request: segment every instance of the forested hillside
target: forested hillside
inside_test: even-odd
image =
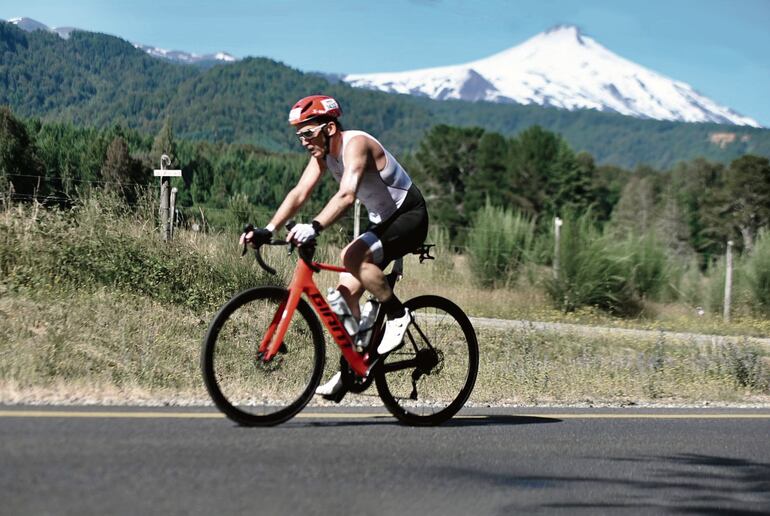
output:
[[[188,139],[252,144],[275,152],[299,149],[285,123],[288,106],[306,94],[324,91],[339,98],[346,112],[344,120],[348,127],[366,129],[399,152],[414,151],[430,128],[441,123],[462,127],[476,126],[510,137],[534,125],[560,134],[575,151],[588,151],[598,163],[632,167],[643,163],[662,169],[682,160],[701,157],[725,163],[747,153],[770,156],[770,131],[745,127],[651,121],[591,111],[571,112],[541,107],[453,101],[447,102],[355,89],[341,83],[332,84],[316,74],[306,74],[269,59],[253,58],[208,69],[171,63],[150,57],[120,38],[88,32],[74,32],[68,41],[44,32],[26,33],[11,24],[0,23],[0,105],[7,104],[20,116],[67,122],[104,129],[116,124],[148,134],[159,131],[165,118],[172,117],[177,136]]]

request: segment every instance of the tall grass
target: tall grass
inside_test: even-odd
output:
[[[516,281],[523,265],[532,248],[535,225],[532,219],[520,213],[490,205],[489,202],[474,215],[468,242],[472,270],[479,284],[484,287],[509,285]]]
[[[10,289],[50,287],[78,289],[112,288],[200,310],[207,310],[222,304],[231,294],[267,280],[263,274],[245,266],[239,256],[236,235],[202,235],[181,230],[172,242],[162,242],[155,228],[155,218],[149,202],[147,209],[130,209],[114,196],[98,194],[83,199],[79,204],[66,210],[42,209],[38,206],[20,205],[6,208],[0,221],[0,281]]]
[[[765,315],[770,315],[770,231],[766,229],[762,229],[759,234],[752,252],[746,259],[744,263],[745,274],[748,279],[748,287],[751,293],[751,299],[755,312]]]
[[[559,250],[559,267],[557,276],[545,281],[545,287],[554,304],[563,311],[573,311],[582,306],[593,306],[615,314],[626,315],[637,314],[641,309],[640,299],[635,294],[628,272],[633,269],[633,261],[607,236],[603,236],[595,226],[594,219],[589,213],[578,217],[565,217],[562,229]]]
[[[629,280],[629,285],[635,296],[645,299],[655,299],[660,300],[665,291],[670,279],[671,258],[667,254],[665,247],[651,231],[640,236],[630,235],[613,250],[619,255],[625,258],[621,261],[627,266],[624,275]]]

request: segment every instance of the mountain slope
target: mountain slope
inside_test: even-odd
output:
[[[82,126],[107,127],[117,123],[149,133],[157,133],[166,117],[172,117],[175,134],[181,137],[215,141],[252,143],[273,150],[301,150],[286,120],[289,107],[301,96],[323,92],[338,97],[345,110],[345,127],[369,130],[397,153],[415,149],[428,128],[440,123],[463,126],[475,125],[511,136],[534,124],[563,135],[574,149],[588,151],[600,162],[632,167],[644,162],[659,168],[699,156],[726,162],[748,152],[770,156],[770,130],[711,124],[690,124],[641,119],[589,110],[571,112],[563,109],[486,102],[444,101],[358,89],[343,83],[332,84],[317,75],[303,73],[266,58],[251,58],[207,68],[173,63],[151,57],[120,38],[75,30],[67,40],[45,31],[25,32],[10,24],[0,22],[0,105],[7,104],[20,116],[73,122]]]
[[[572,26],[559,26],[533,37],[519,45],[484,59],[460,65],[393,73],[349,74],[342,79],[354,86],[384,91],[426,96],[435,99],[485,100],[494,102],[530,104],[568,109],[591,109],[614,112],[640,118],[692,122],[710,122],[760,127],[757,122],[720,105],[697,92],[686,83],[670,79],[616,55]]]
[[[139,43],[133,43],[134,47],[139,49],[154,57],[165,59],[173,62],[209,66],[222,62],[234,62],[239,59],[225,52],[219,52],[212,54],[206,54],[202,55],[178,50],[170,50]],[[82,30],[74,27],[50,27],[38,21],[28,18],[23,17],[19,18],[12,18],[7,21],[27,32],[43,31],[57,34],[64,39],[68,39],[73,31]]]

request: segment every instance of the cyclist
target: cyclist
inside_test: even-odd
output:
[[[412,317],[391,289],[383,272],[390,262],[419,247],[427,237],[428,215],[424,199],[403,167],[374,137],[363,131],[345,130],[338,119],[343,114],[339,104],[332,96],[312,95],[299,100],[290,110],[289,121],[310,158],[297,184],[287,195],[266,227],[241,235],[241,243],[261,244],[271,240],[274,230],[290,219],[306,201],[326,170],[339,182],[339,190],[310,223],[294,225],[286,238],[298,245],[312,240],[344,214],[358,198],[368,210],[370,226],[342,250],[341,259],[348,272],[340,275],[338,289],[356,318],[360,317],[359,300],[365,289],[375,296],[387,316],[385,332],[376,352],[383,355],[399,347]],[[318,387],[316,393],[337,401],[342,390],[342,375],[339,371],[325,384]]]

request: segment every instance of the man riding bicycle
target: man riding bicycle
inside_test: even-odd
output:
[[[373,136],[359,130],[344,130],[338,119],[342,114],[339,103],[329,96],[312,95],[299,100],[290,110],[289,121],[310,158],[297,184],[288,194],[266,227],[241,235],[241,243],[263,244],[271,240],[274,230],[290,219],[306,201],[326,170],[339,182],[339,189],[310,224],[296,224],[285,238],[299,246],[312,240],[344,214],[358,198],[368,210],[370,226],[342,250],[341,259],[348,272],[340,275],[338,288],[356,319],[360,318],[359,300],[366,289],[380,302],[387,319],[384,335],[377,349],[378,354],[383,355],[399,347],[412,317],[394,293],[387,281],[383,271],[390,262],[414,250],[424,242],[428,228],[428,215],[424,199],[403,167]],[[329,382],[318,387],[316,394],[332,397],[342,390],[342,376],[339,371]]]

